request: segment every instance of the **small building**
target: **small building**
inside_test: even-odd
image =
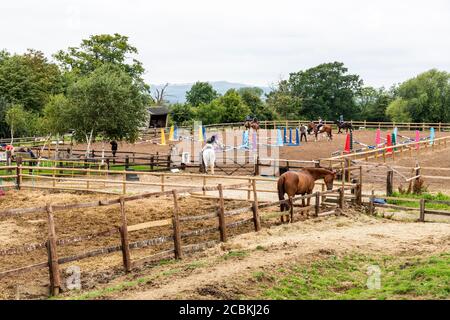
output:
[[[168,121],[169,110],[167,107],[159,106],[148,107],[149,118],[148,123],[148,128],[163,128],[167,127]]]

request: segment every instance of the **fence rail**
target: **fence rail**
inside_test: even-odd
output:
[[[181,243],[184,238],[218,231],[222,242],[227,241],[228,230],[252,222],[255,231],[259,231],[261,227],[261,219],[266,220],[260,209],[278,206],[284,203],[289,203],[289,200],[281,200],[268,203],[259,204],[256,186],[256,179],[252,179],[250,189],[253,194],[252,205],[241,208],[225,211],[224,206],[224,199],[223,190],[234,190],[248,184],[221,185],[196,188],[190,188],[189,193],[198,190],[218,191],[218,204],[215,212],[208,214],[189,216],[179,216],[178,194],[187,190],[174,190],[129,196],[122,196],[112,199],[74,204],[49,204],[39,207],[11,209],[0,211],[0,217],[8,217],[33,213],[47,213],[48,240],[42,243],[32,244],[25,244],[19,247],[1,250],[0,255],[14,255],[46,248],[48,256],[48,261],[33,264],[0,272],[0,279],[6,277],[48,268],[50,277],[51,295],[58,295],[61,289],[60,265],[70,262],[121,251],[123,260],[123,266],[126,272],[130,272],[134,268],[146,263],[168,258],[182,259],[185,253],[198,251],[217,243],[217,240],[185,246]],[[120,205],[121,224],[109,230],[58,240],[55,230],[54,213],[67,210],[112,205]],[[173,211],[172,218],[168,219],[154,220],[128,226],[126,203],[136,200],[160,196],[173,196]],[[296,201],[313,198],[316,205],[294,210],[293,205],[291,209],[292,214],[296,213],[313,211],[313,217],[324,216],[337,213],[335,208],[342,208],[346,200],[355,201],[355,197],[345,196],[345,189],[353,191],[356,186],[348,186],[322,192],[318,191],[312,194],[293,198],[292,203]],[[100,237],[112,236],[120,234],[120,244],[103,247],[64,257],[58,257],[57,247],[90,240]],[[130,242],[128,236],[130,232],[163,226],[172,227],[172,235]],[[173,241],[173,249],[165,249],[150,256],[133,259],[130,250],[163,244]],[[183,232],[183,223],[194,221],[202,221],[216,219],[219,226],[196,229]],[[330,208],[330,204],[324,202],[324,197],[334,195],[339,198],[338,204]],[[251,211],[253,216],[230,222],[226,220],[239,215],[243,215]],[[288,214],[283,212],[271,217],[282,216]],[[321,203],[327,206],[322,212]]]

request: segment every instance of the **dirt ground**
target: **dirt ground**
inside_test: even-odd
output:
[[[17,254],[1,254],[0,270],[4,271],[46,261],[47,255],[45,247],[28,252],[23,246],[44,243],[48,237],[46,213],[35,213],[11,217],[0,217],[0,252],[13,248],[23,249]],[[118,204],[112,206],[60,211],[55,212],[56,235],[59,240],[106,231],[120,226],[121,217]],[[67,193],[50,193],[42,191],[25,191],[8,191],[5,196],[0,197],[0,209],[42,206],[49,202],[65,204],[91,201],[112,198],[108,195],[86,195]],[[48,280],[47,269],[9,277],[0,280],[0,298],[12,298],[20,286],[22,296],[30,298],[43,297],[48,290]],[[163,197],[126,202],[126,211],[129,226],[150,221],[171,218],[173,213],[173,199],[169,197]],[[119,252],[76,262],[88,276],[83,285],[88,288],[122,272],[121,263],[122,257]],[[119,234],[113,234],[58,247],[58,257],[65,257],[103,247],[121,244]],[[216,212],[218,201],[193,198],[182,194],[179,200],[180,216],[199,215]],[[172,226],[166,226],[142,230],[130,233],[130,242],[172,235]],[[159,251],[173,248],[173,243],[169,241],[161,245],[132,250],[132,259],[148,256]],[[217,219],[186,222],[182,223],[182,232],[218,226]],[[218,232],[197,236],[183,239],[183,245],[218,240]],[[251,231],[253,227],[252,222],[228,229],[229,236]],[[240,201],[225,201],[225,211],[247,206]],[[250,218],[253,213],[250,212],[226,218],[228,223]],[[62,265],[63,272],[69,265]]]
[[[400,255],[410,254],[427,256],[436,253],[448,252],[450,248],[450,223],[408,223],[350,214],[346,216],[309,220],[288,225],[273,226],[258,233],[251,233],[240,235],[220,245],[180,262],[163,266],[158,266],[141,271],[134,279],[150,275],[150,280],[120,292],[105,293],[98,298],[113,299],[237,299],[248,293],[248,280],[256,272],[266,268],[276,269],[282,266],[288,261],[311,261],[331,255],[342,255],[352,253],[359,253],[381,255]],[[109,287],[124,281],[123,277],[112,282]],[[233,252],[246,252],[231,258]]]
[[[344,133],[338,134],[334,131],[332,141],[328,141],[328,139],[319,135],[319,141],[314,141],[314,135],[307,135],[308,142],[303,142],[298,146],[281,147],[278,153],[278,158],[284,159],[301,160],[313,160],[330,157],[332,153],[344,149],[346,137]],[[119,142],[118,151],[124,151],[150,153],[170,153],[170,145],[176,143],[168,141],[166,136],[166,140],[167,145],[163,146],[153,141],[141,141],[134,144],[130,144],[125,142]],[[356,130],[353,133],[354,147],[356,149],[365,147],[356,143],[359,142],[369,145],[375,145],[375,130]],[[268,134],[266,130],[260,129],[260,142],[265,143],[274,144],[276,140],[276,132],[273,131],[271,140],[268,142]],[[415,133],[412,131],[399,131],[400,134],[406,137],[414,138]],[[242,145],[242,131],[237,130],[235,134],[238,136],[238,145]],[[92,148],[99,151],[102,150],[102,143],[97,142],[92,145]],[[436,138],[450,135],[448,132],[436,132]],[[428,137],[429,131],[420,132],[420,138]],[[386,134],[392,132],[382,130],[381,136],[386,139]],[[74,148],[86,148],[86,144],[77,144]],[[229,136],[227,139],[227,145],[232,146],[232,140]],[[110,151],[110,145],[105,142],[105,149]],[[221,132],[218,132],[220,141],[221,138]],[[177,145],[183,144],[183,142],[178,142]],[[400,139],[402,142],[404,139]]]

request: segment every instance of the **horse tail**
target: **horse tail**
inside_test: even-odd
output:
[[[284,200],[285,189],[284,186],[285,180],[285,176],[283,175],[281,175],[277,183],[277,188],[278,192],[279,200]],[[281,203],[280,206],[280,211],[283,212],[286,206],[284,203]]]

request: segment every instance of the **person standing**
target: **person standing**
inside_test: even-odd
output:
[[[118,147],[118,145],[116,141],[114,140],[110,142],[111,146],[111,151],[113,156],[113,163],[115,163],[115,159],[114,158],[115,158]]]

